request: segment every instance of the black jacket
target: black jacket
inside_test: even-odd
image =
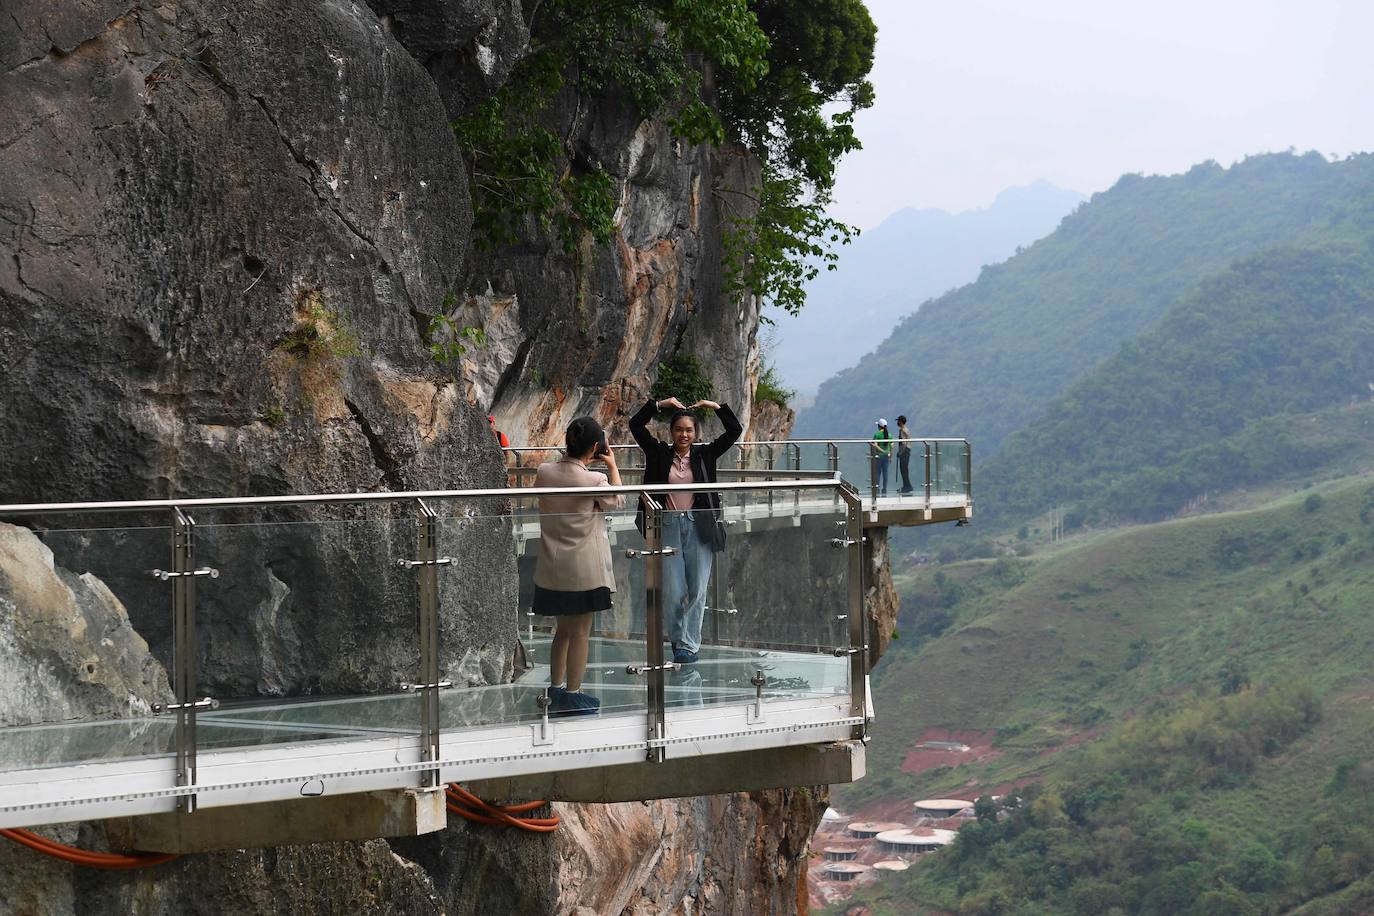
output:
[[[645,468],[643,480],[645,484],[667,484],[673,457],[673,446],[654,437],[648,430],[647,425],[658,411],[656,400],[651,399],[630,419],[629,428],[635,440],[645,455]],[[724,433],[712,442],[693,444],[690,459],[694,483],[717,482],[716,462],[741,438],[743,428],[729,406],[722,404],[716,413],[725,427]],[[694,498],[694,510],[720,510],[718,494],[698,492]],[[666,494],[653,494],[659,504],[667,506]]]

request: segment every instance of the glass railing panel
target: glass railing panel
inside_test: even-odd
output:
[[[753,679],[762,674],[764,700],[845,694],[848,689],[848,660],[834,656],[836,647],[849,643],[845,621],[847,564],[844,551],[830,542],[844,533],[835,523],[845,516],[828,504],[829,491],[801,491],[804,515],[753,519],[747,527],[728,526],[719,552],[702,545],[709,529],[698,526],[697,513],[664,512],[666,542],[675,545],[686,538],[693,542],[671,566],[672,585],[665,589],[665,631],[669,639],[678,638],[689,649],[700,633],[697,660],[686,664],[669,678],[668,703],[680,706],[751,702],[758,694]],[[794,492],[785,489],[775,492],[775,505],[792,505]]]
[[[619,466],[622,471],[633,469],[642,469],[644,465],[644,455],[641,449],[635,444],[612,445]]]
[[[218,701],[218,708],[198,715],[197,746],[202,752],[271,744],[404,739],[419,742],[420,718],[419,694],[401,686],[423,683],[419,639],[419,568],[399,565],[418,558],[418,509],[413,502],[359,506],[302,507],[283,510],[222,510],[200,513],[196,527],[196,564],[218,569],[218,579],[197,581],[196,597],[200,691]]]
[[[580,693],[596,698],[601,716],[645,712],[647,696],[643,676],[627,674],[626,666],[643,664],[646,657],[644,580],[646,560],[641,555],[646,543],[637,526],[638,499],[626,494],[621,505],[607,504],[592,514],[595,521],[588,538],[587,513],[546,512],[520,518],[514,532],[513,544],[519,585],[512,612],[518,630],[526,667],[516,673],[511,689],[515,698],[513,717],[524,720],[543,716],[535,700],[551,685],[551,667],[554,638],[560,619],[572,623],[572,615],[560,617],[538,612],[544,605],[535,603],[537,585],[555,592],[581,592],[591,580],[568,583],[573,587],[562,589],[552,587],[581,564],[567,558],[569,538],[583,536],[582,544],[593,544],[598,537],[605,548],[585,547],[580,549],[608,556],[614,588],[610,596],[610,608],[593,612]],[[574,714],[556,701],[550,713],[568,715]]]
[[[557,448],[532,448],[523,447],[505,450],[508,486],[515,487],[533,487],[535,474],[539,465],[544,462],[560,460],[563,456],[562,450]]]
[[[830,450],[825,442],[802,442],[793,444],[792,450],[789,456],[789,466],[794,466],[798,458],[800,459],[800,469],[808,471],[819,471],[823,472],[832,470]]]
[[[519,601],[521,554],[532,531],[537,532],[537,501],[530,497],[524,511],[515,515],[510,504],[500,497],[476,500],[429,499],[426,504],[438,517],[437,555],[452,558],[452,564],[440,567],[438,579],[440,678],[453,686],[438,691],[443,756],[453,756],[463,730],[518,722],[539,717],[532,688],[511,683],[526,665],[515,637],[515,610]]]
[[[839,466],[842,477],[856,487],[865,499],[870,496],[873,479],[870,457],[870,448],[866,441],[836,443],[839,459]]]
[[[143,633],[153,642],[153,654],[161,664],[169,661],[172,608],[172,585],[149,574],[152,569],[171,569],[172,539],[170,528],[160,524],[167,516],[133,518],[108,515],[83,519],[44,517],[36,530],[21,527],[0,532],[0,577],[9,580],[5,595],[14,608],[0,611],[0,621],[8,647],[4,681],[14,700],[0,720],[0,773],[65,765],[173,755],[175,719],[154,715],[149,704],[173,702],[170,684],[157,661],[148,666]]]
[[[961,498],[965,495],[966,473],[966,443],[956,440],[931,441],[931,461],[932,497],[956,497]]]

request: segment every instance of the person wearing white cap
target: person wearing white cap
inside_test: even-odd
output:
[[[874,441],[872,448],[876,458],[874,463],[873,478],[874,485],[878,487],[882,496],[887,496],[888,473],[892,447],[892,437],[888,429],[887,422],[883,417],[876,420],[877,429],[872,437]]]

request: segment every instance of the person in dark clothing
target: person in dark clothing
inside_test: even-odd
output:
[[[697,662],[713,551],[722,544],[723,530],[719,525],[720,505],[718,493],[694,493],[656,494],[655,499],[664,507],[663,546],[675,549],[673,554],[663,558],[666,623],[676,662],[684,665]],[[676,398],[648,401],[629,421],[630,432],[645,455],[644,484],[676,484],[716,482],[716,461],[739,440],[744,430],[730,407],[706,399],[686,407]],[[725,428],[723,435],[708,443],[697,443],[697,421],[692,411],[701,407],[715,410]],[[660,410],[675,409],[670,421],[671,443],[659,440],[648,431],[648,423]]]
[[[907,419],[905,415],[899,415],[897,419],[898,427],[898,445],[897,449],[901,482],[900,495],[909,495],[914,493],[909,476],[909,467],[911,455],[910,432],[907,426]]]

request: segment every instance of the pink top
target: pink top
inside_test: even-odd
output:
[[[668,477],[668,484],[690,484],[694,482],[690,461],[690,453],[684,456],[674,452],[672,463]],[[668,493],[668,508],[680,511],[690,511],[693,507],[695,493]]]

